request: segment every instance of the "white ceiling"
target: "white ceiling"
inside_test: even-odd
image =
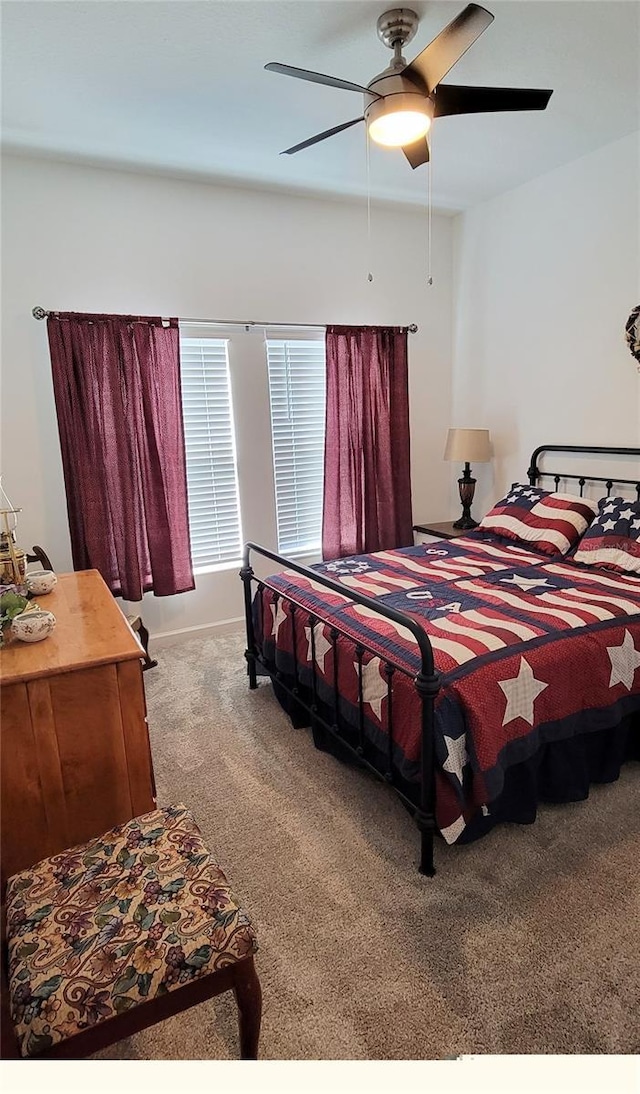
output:
[[[279,150],[361,113],[363,100],[356,94],[264,72],[264,63],[276,60],[366,84],[392,57],[376,36],[375,21],[395,0],[320,0],[211,2],[135,0],[4,0],[2,7],[3,140],[6,146],[72,158],[338,194],[366,194],[364,125],[356,127],[295,156],[279,157]],[[435,206],[453,210],[473,205],[640,128],[640,5],[633,0],[484,0],[496,19],[449,74],[448,82],[555,89],[546,112],[479,115],[438,119],[433,130],[433,193]],[[411,170],[401,152],[371,147],[372,196],[424,205],[427,169]],[[422,16],[418,34],[405,51],[410,61],[465,4],[465,0],[417,2],[408,4]]]

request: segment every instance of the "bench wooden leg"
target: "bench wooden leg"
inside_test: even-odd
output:
[[[262,995],[260,983],[255,968],[253,958],[248,958],[238,963],[235,976],[234,991],[239,1013],[240,1047],[241,1059],[250,1060],[257,1060],[262,1008]]]

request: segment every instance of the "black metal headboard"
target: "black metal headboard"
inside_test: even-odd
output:
[[[633,487],[640,502],[640,479],[633,479],[613,477],[607,478],[591,474],[559,473],[539,470],[539,459],[541,454],[553,452],[604,455],[602,456],[619,455],[634,458],[640,458],[640,448],[632,447],[610,447],[567,445],[542,445],[535,449],[531,457],[530,466],[527,473],[530,485],[534,485],[542,478],[553,478],[556,491],[561,480],[576,480],[580,486],[579,494],[583,495],[584,487],[587,482],[600,482],[606,485],[607,495],[611,494],[614,485],[623,485]]]

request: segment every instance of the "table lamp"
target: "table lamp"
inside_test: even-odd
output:
[[[488,462],[492,456],[489,431],[485,429],[462,429],[454,428],[449,430],[443,459],[465,463],[463,473],[458,480],[460,498],[462,505],[462,517],[454,523],[453,528],[466,530],[475,528],[479,524],[471,516],[471,506],[474,495],[476,480],[471,474],[471,462]]]

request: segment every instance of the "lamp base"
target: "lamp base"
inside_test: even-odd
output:
[[[462,508],[462,515],[452,526],[458,530],[471,530],[477,527],[478,523],[471,516],[471,506],[474,496],[476,481],[471,474],[471,468],[469,462],[465,462],[463,475],[458,480],[459,491]]]
[[[453,523],[453,527],[460,530],[471,530],[478,527],[479,523],[469,516],[464,516]]]

